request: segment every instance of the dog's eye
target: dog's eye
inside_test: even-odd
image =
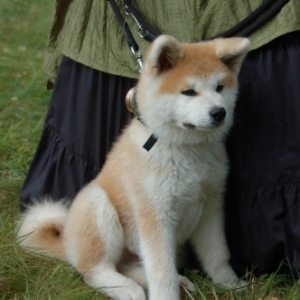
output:
[[[220,93],[222,91],[224,87],[223,85],[218,85],[216,88],[216,92]]]
[[[182,94],[188,96],[196,96],[197,94],[197,92],[196,91],[192,89],[190,89],[182,91]]]

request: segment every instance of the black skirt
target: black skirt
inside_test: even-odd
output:
[[[125,101],[125,96],[128,90],[136,84],[136,80],[126,78],[103,73],[78,63],[64,56],[61,64],[51,98],[41,138],[21,192],[21,210],[33,198],[37,198],[48,195],[56,199],[66,198],[73,199],[79,189],[96,176],[104,163],[106,155],[122,129],[129,120],[131,114],[126,110]]]
[[[227,142],[231,165],[226,198],[226,213],[227,235],[232,257],[232,263],[236,268],[239,274],[243,274],[246,266],[250,272],[254,266],[254,273],[259,274],[276,270],[283,260],[286,264],[284,269],[300,271],[300,32],[294,32],[281,37],[259,49],[251,52],[245,61],[239,76],[240,88],[236,109],[235,123]]]
[[[249,53],[244,63],[239,77],[240,87],[235,116],[235,123],[227,141],[227,146],[231,164],[225,204],[226,212],[226,231],[234,269],[242,276],[247,268],[257,274],[275,271],[281,262],[286,261],[292,269],[300,270],[300,113],[300,32],[294,32],[278,38],[265,46]],[[135,84],[135,80],[116,76],[94,70],[64,57],[57,77],[41,139],[23,187],[20,200],[21,210],[33,198],[50,195],[56,199],[65,198],[73,198],[80,188],[96,176],[101,169],[107,153],[130,117],[124,106],[125,93]]]

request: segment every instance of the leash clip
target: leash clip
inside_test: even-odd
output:
[[[126,4],[124,0],[122,0],[124,7],[124,8],[126,15],[131,16],[136,24],[138,28],[138,31],[137,31],[140,37],[149,42],[151,42],[157,37],[151,33],[147,28],[147,26],[144,26],[138,19],[135,15],[133,11],[131,11],[130,7]]]
[[[145,28],[143,26],[137,19],[134,14],[130,11],[129,7],[124,3],[124,0],[123,2],[124,6],[126,15],[131,16],[137,25],[138,27],[138,35],[139,33],[140,37],[145,38],[147,34],[147,32]]]
[[[131,46],[130,48],[135,57],[136,60],[139,66],[139,70],[140,74],[143,68],[143,64],[141,52],[140,53],[139,49],[135,50],[134,47]]]

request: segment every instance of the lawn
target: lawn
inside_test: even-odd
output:
[[[51,22],[51,13],[54,1],[22,0],[1,0],[0,5],[0,131],[0,299],[95,299],[106,299],[102,296],[86,286],[79,275],[67,265],[58,261],[41,257],[37,257],[21,251],[14,241],[14,222],[18,214],[18,205],[20,189],[40,137],[50,95],[46,88],[46,78],[41,69],[47,37]],[[248,288],[243,291],[225,291],[212,284],[205,276],[189,271],[188,276],[197,284],[198,290],[196,295],[185,295],[182,299],[251,299],[255,300],[300,299],[300,284],[298,278],[292,279],[285,276],[274,274],[253,279]]]

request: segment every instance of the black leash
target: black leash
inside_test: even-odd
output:
[[[291,0],[265,0],[263,3],[244,19],[228,30],[222,33],[209,38],[210,39],[221,37],[248,37],[254,32],[265,24],[278,14],[285,4],[286,4]],[[122,0],[125,6],[127,13],[131,15],[135,19],[136,23],[141,25],[142,29],[145,33],[145,37],[140,34],[140,36],[147,40],[151,42],[158,36],[162,33],[150,25],[142,16],[134,6],[131,2],[131,0]]]
[[[128,45],[132,52],[135,56],[138,63],[141,71],[143,67],[142,60],[142,56],[139,50],[139,47],[134,38],[129,28],[127,23],[125,21],[117,5],[114,0],[108,0],[116,16]],[[145,123],[142,119],[141,115],[139,112],[135,96],[135,93],[131,93],[130,97],[132,97],[131,101],[132,105],[132,111],[136,116],[139,121],[145,126],[147,127]],[[153,133],[142,147],[149,152],[151,149],[157,141],[158,140],[155,136]],[[143,28],[139,28],[141,34],[140,35],[145,33],[145,36],[150,37],[143,30]]]
[[[254,32],[265,24],[278,14],[285,4],[286,4],[291,0],[265,0],[262,4],[243,20],[230,29],[222,33],[211,38],[226,37],[231,37],[235,36],[240,37],[248,37]]]
[[[133,5],[130,0],[122,0],[127,14],[132,16],[132,17],[138,26],[138,32],[141,37],[146,40],[150,42],[151,42],[157,37],[162,34],[160,32],[153,27],[147,22]]]
[[[113,0],[108,0],[112,8],[119,23],[125,38],[130,49],[134,55],[136,59],[140,69],[140,72],[143,66],[142,63],[142,56],[139,50],[139,47],[132,34],[127,23],[124,19],[115,1]]]

